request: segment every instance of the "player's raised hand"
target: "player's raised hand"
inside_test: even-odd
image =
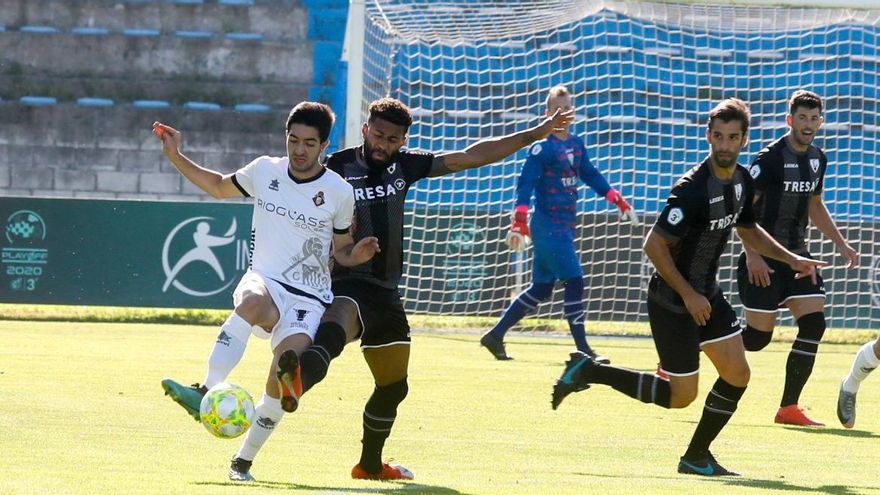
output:
[[[755,255],[751,256],[746,253],[746,263],[748,271],[749,283],[761,287],[767,287],[771,284],[770,275],[774,272],[760,255]]]
[[[682,298],[689,313],[697,324],[700,326],[705,326],[711,318],[712,307],[707,298],[695,291],[691,291],[691,293],[682,297]]]
[[[841,245],[837,247],[841,255],[847,263],[846,267],[851,269],[857,267],[859,262],[859,254],[845,242]]]
[[[546,118],[537,129],[538,133],[536,140],[543,139],[553,132],[562,131],[566,130],[573,121],[575,116],[575,112],[573,108],[564,111],[559,107],[552,116]]]
[[[378,241],[378,237],[366,237],[357,242],[352,249],[351,254],[352,259],[358,264],[364,263],[368,261],[377,253],[381,251]]]
[[[797,272],[794,276],[795,279],[798,279],[809,276],[813,284],[817,284],[816,269],[819,267],[826,266],[829,264],[823,261],[815,260],[795,255],[793,259],[788,264],[793,270]]]
[[[154,122],[152,127],[153,133],[162,143],[163,149],[163,153],[168,157],[179,154],[179,150],[182,140],[182,136],[180,132],[169,126],[156,121]]]

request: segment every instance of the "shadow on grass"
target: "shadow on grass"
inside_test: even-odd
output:
[[[798,485],[781,480],[770,480],[729,477],[700,477],[688,475],[648,476],[641,475],[646,478],[662,480],[676,480],[685,478],[697,480],[707,483],[756,489],[760,490],[787,491],[813,493],[820,493],[834,495],[857,495],[864,492],[860,490],[875,491],[876,487],[863,486],[825,485],[815,487]],[[604,478],[621,478],[630,479],[630,476],[622,476],[579,472],[574,474],[581,476]]]
[[[396,494],[453,495],[468,495],[464,493],[451,488],[407,482],[397,482],[391,481],[383,482],[381,487],[346,488],[329,486],[320,486],[283,482],[257,481],[245,483],[227,481],[229,482],[195,482],[191,484],[202,486],[214,486],[223,487],[232,486],[242,489],[253,488],[287,490],[298,490],[310,492],[337,493],[355,493],[386,494],[390,495]]]
[[[827,427],[823,428],[817,428],[790,426],[771,424],[742,424],[737,426],[741,428],[783,428],[788,431],[812,435],[828,435],[849,438],[880,438],[879,434],[869,431],[854,429],[832,428]]]

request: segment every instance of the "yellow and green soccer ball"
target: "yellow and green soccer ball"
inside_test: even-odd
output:
[[[202,399],[200,406],[200,414],[201,422],[208,431],[219,438],[235,438],[245,433],[251,425],[255,412],[255,406],[252,398],[246,390],[238,386],[226,383],[220,383],[211,388]]]

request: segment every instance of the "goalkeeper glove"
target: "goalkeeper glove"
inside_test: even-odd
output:
[[[617,206],[620,211],[622,220],[627,220],[631,222],[633,226],[638,226],[640,223],[637,215],[635,211],[627,201],[616,190],[611,188],[606,195],[606,199]]]
[[[515,209],[510,230],[507,236],[506,241],[510,249],[516,252],[521,252],[530,245],[530,234],[528,224],[528,207],[525,205],[518,205]]]

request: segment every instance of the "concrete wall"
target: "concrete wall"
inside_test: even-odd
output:
[[[259,0],[254,6],[228,7],[209,0],[202,5],[176,5],[163,0],[140,2],[89,0],[62,3],[54,0],[10,0],[0,2],[0,54],[0,195],[132,199],[199,200],[211,199],[184,179],[163,156],[150,126],[157,119],[176,127],[184,133],[184,153],[203,166],[230,173],[261,154],[284,155],[283,128],[287,112],[297,102],[306,99],[312,79],[312,44],[307,40],[308,20],[306,8],[297,0]],[[59,103],[51,106],[31,106],[20,103],[21,96],[54,96]],[[116,104],[110,107],[83,107],[75,102],[82,97],[111,98]],[[235,112],[232,108],[239,103],[262,103],[270,106],[268,113]],[[218,112],[183,108],[185,101],[216,102],[223,107]],[[164,100],[172,103],[168,109],[146,109],[132,106],[134,100]],[[58,34],[39,34],[19,32],[22,25],[56,26]],[[103,36],[72,35],[73,27],[98,27],[110,30]],[[223,35],[232,31],[262,34],[260,41],[229,40]],[[124,36],[123,29],[159,29],[160,36],[142,37]],[[212,32],[209,39],[191,39],[174,35],[176,30]]]

